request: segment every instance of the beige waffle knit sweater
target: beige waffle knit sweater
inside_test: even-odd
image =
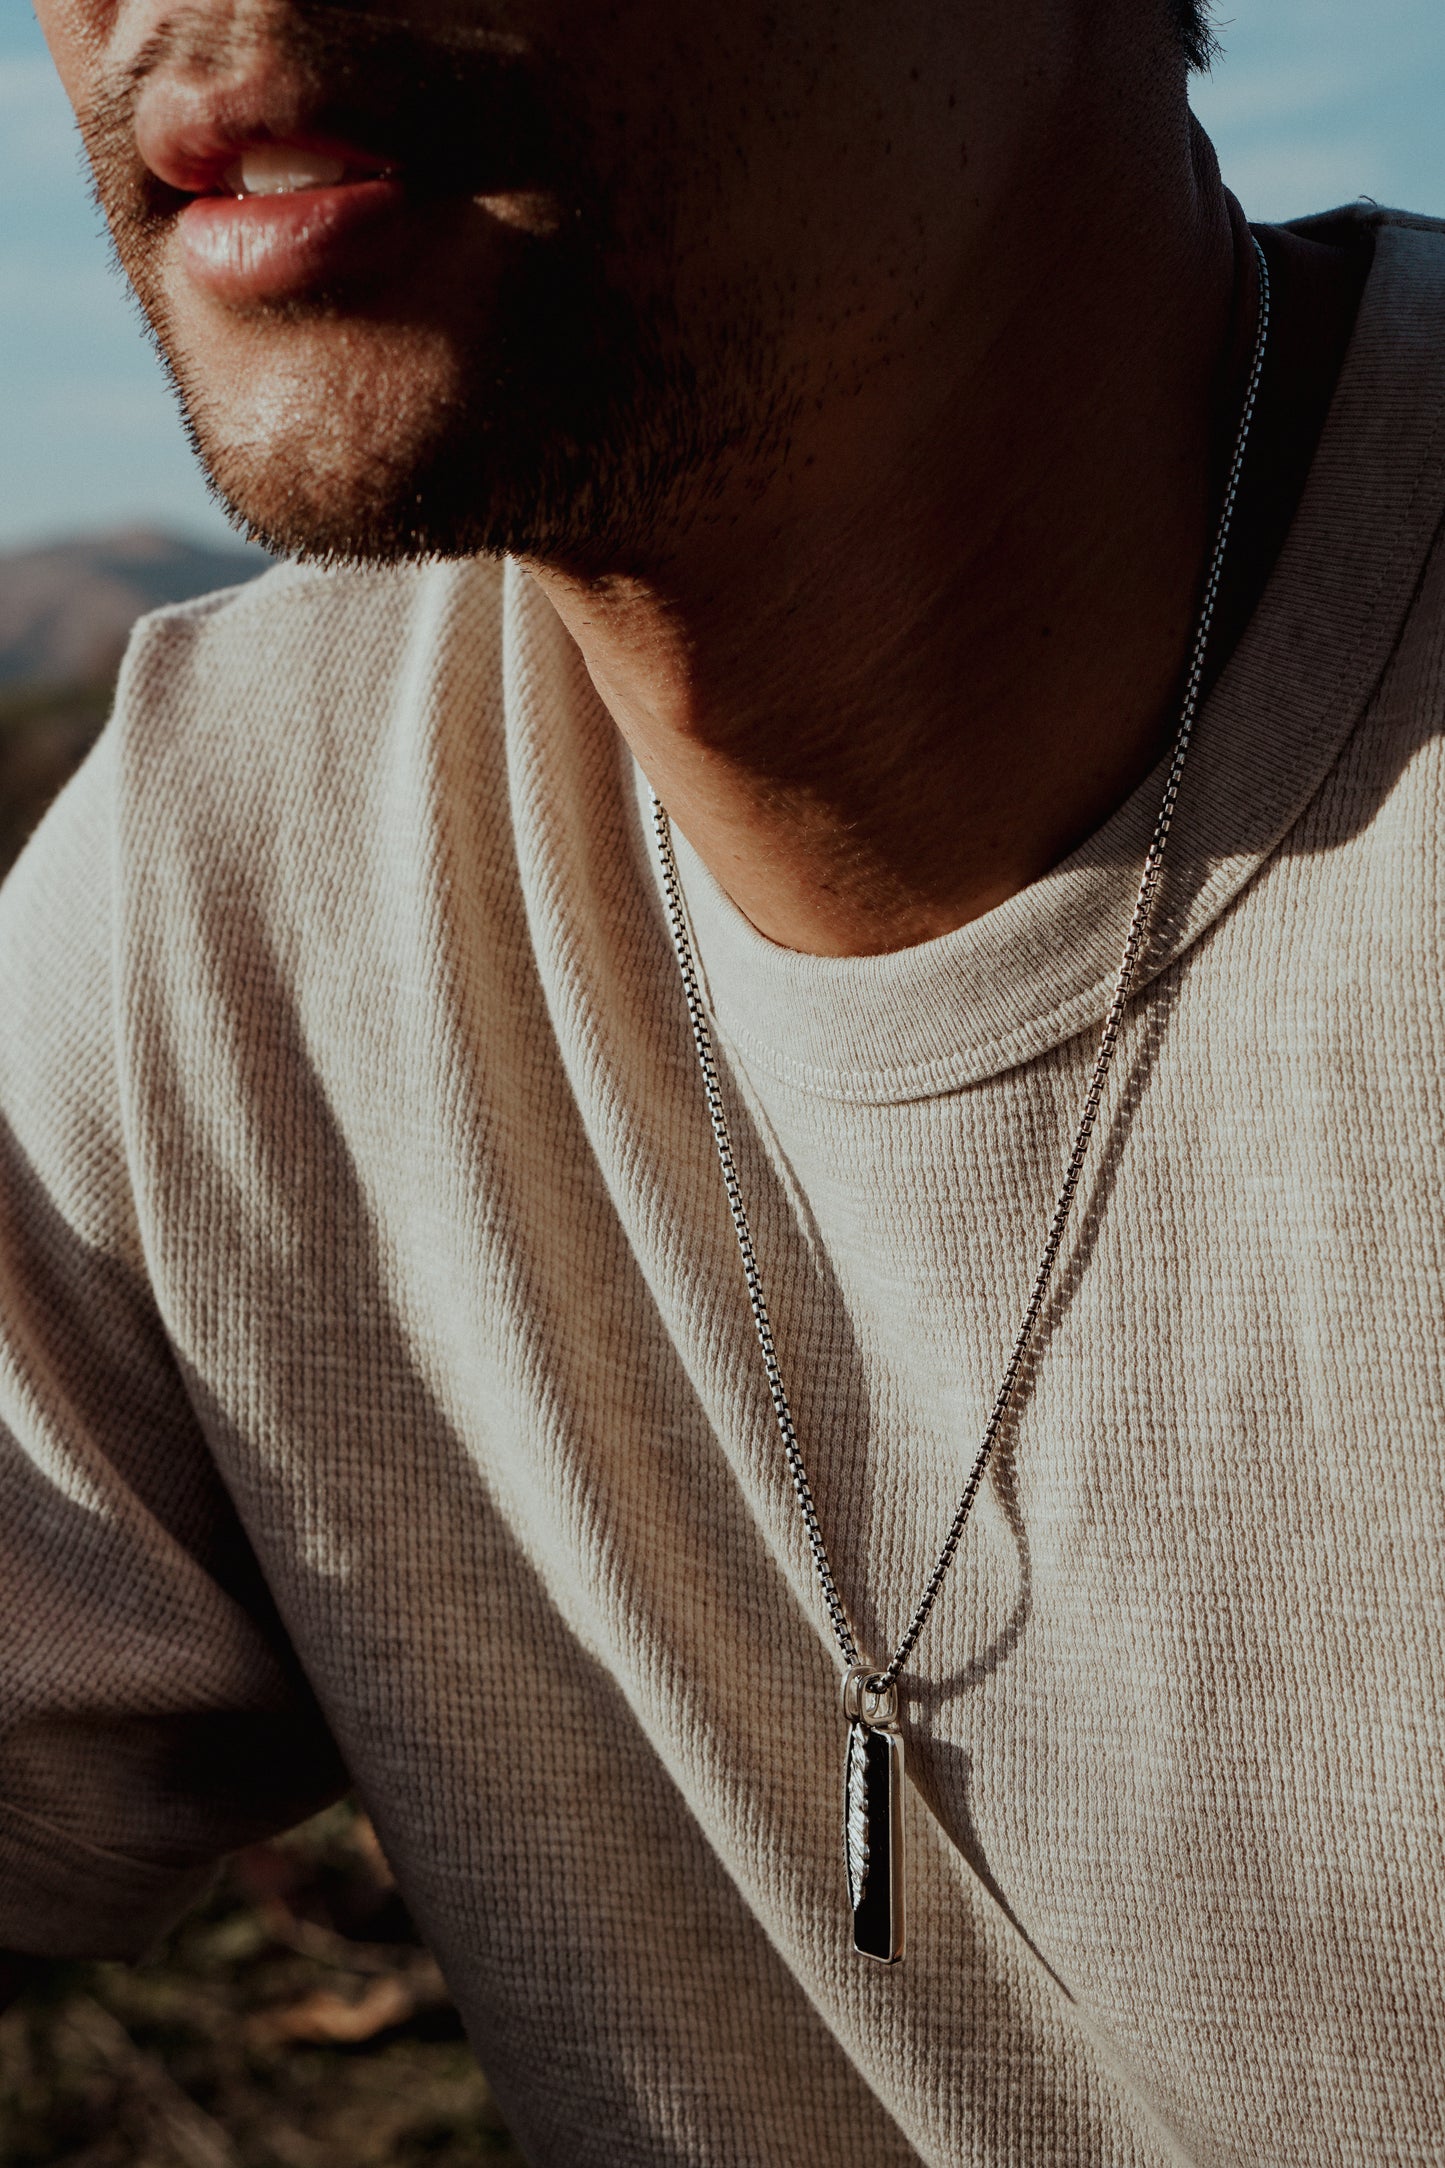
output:
[[[1264,603],[1204,714],[1175,831],[1156,974],[1132,1016],[1014,1449],[997,1465],[922,1646],[910,1699],[910,1955],[891,1973],[852,1956],[842,1873],[838,1669],[767,1404],[660,906],[636,779],[549,604],[523,576],[473,564],[376,574],[294,571],[148,620],[131,649],[114,722],[0,897],[0,1943],[49,1953],[141,1951],[231,1845],[300,1816],[351,1770],[523,2143],[540,2168],[889,2168],[896,2163],[1303,2168],[1445,2161],[1445,1582],[1442,800],[1445,756],[1445,233],[1385,217],[1357,336],[1301,513]],[[1156,777],[1065,865],[979,922],[912,952],[866,960],[810,960],[768,946],[682,853],[782,1355],[842,1591],[872,1649],[897,1637],[939,1542],[1033,1270],[1155,803]]]

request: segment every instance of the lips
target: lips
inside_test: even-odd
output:
[[[269,140],[238,147],[234,143],[209,145],[197,164],[216,176],[211,189],[192,195],[180,213],[177,228],[182,262],[192,281],[214,299],[239,304],[291,298],[361,266],[385,223],[395,220],[405,202],[405,184],[390,162],[341,142],[313,140],[300,143]]]
[[[136,145],[166,210],[173,214],[181,266],[190,280],[214,299],[240,304],[293,297],[355,265],[366,237],[401,209],[405,191],[394,159],[308,123],[292,85],[269,71],[267,76],[221,89],[186,79],[152,80],[142,90],[135,117]]]
[[[180,213],[177,230],[183,264],[192,281],[215,299],[239,305],[294,297],[363,267],[368,243],[405,208],[405,188],[396,175],[373,175],[289,189],[197,196]]]
[[[306,24],[292,24],[280,42],[252,46],[228,69],[176,31],[158,38],[134,68],[129,117],[143,170],[137,176],[146,227],[182,281],[214,300],[237,304],[303,299],[312,291],[328,305],[414,292],[481,210],[483,224],[554,230],[566,195],[550,110],[535,70],[521,53],[461,50],[422,41],[359,15],[343,45],[318,43]]]

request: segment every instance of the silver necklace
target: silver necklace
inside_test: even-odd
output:
[[[1258,241],[1259,312],[1252,363],[1195,629],[1172,757],[1076,1131],[1022,1320],[949,1529],[903,1637],[886,1665],[871,1665],[858,1646],[831,1566],[775,1349],[770,1317],[741,1188],[666,810],[652,793],[653,824],[670,928],[713,1134],[777,1427],[832,1630],[844,1663],[842,1698],[847,1730],[844,1787],[844,1856],[856,1951],[887,1964],[897,1963],[904,1949],[903,1739],[898,1716],[898,1681],[931,1613],[955,1554],[993,1452],[1013,1413],[1015,1394],[1060,1250],[1151,921],[1168,838],[1200,700],[1207,650],[1266,352],[1270,306],[1269,272]]]

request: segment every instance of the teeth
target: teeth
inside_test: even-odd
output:
[[[346,170],[343,160],[289,146],[269,144],[249,149],[223,174],[224,187],[238,195],[271,195],[323,187],[340,182]]]

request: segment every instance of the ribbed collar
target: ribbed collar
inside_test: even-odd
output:
[[[1378,228],[1375,256],[1349,352],[1294,525],[1256,613],[1200,716],[1171,838],[1149,969],[1155,973],[1192,944],[1240,891],[1313,797],[1368,702],[1397,638],[1445,503],[1445,231],[1373,210],[1336,216]],[[679,834],[679,865],[716,1021],[746,1063],[801,1088],[846,1101],[887,1102],[927,1097],[978,1082],[1039,1055],[1102,1019],[1165,775],[1162,762],[1107,822],[1047,875],[994,910],[946,936],[887,956],[838,959],[797,954],[767,941],[735,908]]]

